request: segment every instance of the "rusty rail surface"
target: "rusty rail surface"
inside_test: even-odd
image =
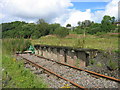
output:
[[[115,78],[101,74],[91,71],[82,69],[75,66],[73,66],[63,63],[53,60],[46,58],[35,54],[31,54],[34,55],[40,58],[46,59],[50,61],[52,61],[58,63],[62,65],[69,66],[70,67],[78,70],[87,72],[94,75],[108,79],[115,81],[120,83],[120,79]]]
[[[28,62],[32,63],[32,65],[34,65],[36,67],[41,68],[50,73],[62,79],[64,79],[64,80],[69,82],[73,85],[83,90],[88,90],[88,89],[84,87],[79,85],[80,84],[74,83],[74,82],[63,77],[53,72],[46,68],[42,67],[42,66],[35,63],[19,55],[21,57]]]

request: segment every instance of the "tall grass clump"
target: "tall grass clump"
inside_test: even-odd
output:
[[[2,42],[3,49],[2,47],[3,51],[7,51],[4,53],[10,53],[8,54],[12,53],[11,54],[16,52],[17,51],[23,52],[23,51],[28,49],[28,48],[31,44],[32,43],[28,40],[20,39],[3,39]]]
[[[84,48],[85,46],[84,39],[83,38],[81,39],[80,37],[78,40],[77,38],[73,46],[75,48]]]

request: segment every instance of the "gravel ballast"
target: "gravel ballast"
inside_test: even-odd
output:
[[[118,88],[118,83],[114,81],[109,80],[104,78],[98,77],[97,78],[90,74],[84,71],[81,71],[71,68],[70,67],[58,64],[55,62],[50,61],[43,59],[37,57],[37,56],[26,54],[21,54],[22,57],[23,55],[23,57],[32,61],[52,71],[62,76],[63,77],[68,79],[84,87],[89,88]],[[53,78],[53,76],[49,76],[49,78],[49,80],[48,78],[48,77],[44,77],[46,76],[48,75],[43,75],[44,78],[47,78],[46,80],[48,80],[48,81],[47,82],[52,84],[49,86],[54,88],[55,86],[58,87],[62,87],[62,85],[57,83],[64,83],[65,86],[65,84],[68,85],[70,84],[67,82],[62,82],[64,81],[60,79],[58,82],[58,80],[54,78],[54,80],[52,80]],[[55,83],[52,82],[54,81]]]

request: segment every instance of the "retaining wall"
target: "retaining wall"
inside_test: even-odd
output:
[[[97,55],[98,51],[97,49],[85,49],[77,48],[77,49],[69,47],[57,46],[41,45],[34,45],[35,49],[36,49],[35,54],[37,54],[41,56],[43,56],[47,58],[55,60],[61,62],[69,64],[75,66],[80,67],[84,67],[89,65],[89,61],[90,59],[95,57]]]

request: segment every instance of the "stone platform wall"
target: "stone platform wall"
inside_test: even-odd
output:
[[[92,58],[97,55],[97,52],[99,52],[95,49],[80,49],[78,48],[76,49],[69,47],[53,46],[43,45],[36,45],[34,46],[36,49],[35,54],[37,54],[41,56],[43,56],[47,58],[55,60],[61,62],[69,64],[75,66],[80,67],[84,67],[89,65],[89,61],[91,57]]]

